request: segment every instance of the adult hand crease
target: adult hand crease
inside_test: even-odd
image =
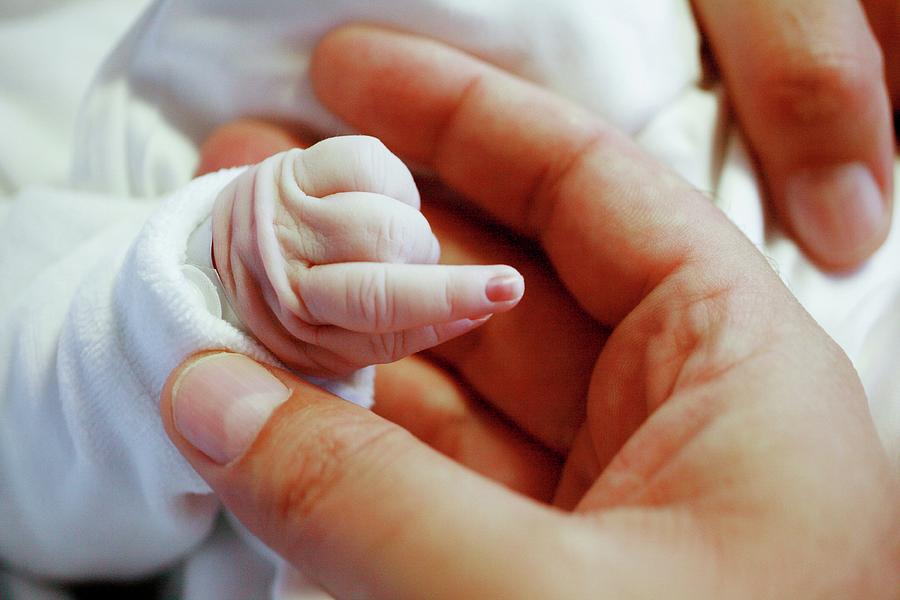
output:
[[[597,332],[612,330],[599,352],[591,350],[586,394],[548,394],[525,415],[497,403],[510,422],[491,439],[508,453],[565,457],[549,499],[475,473],[490,471],[440,454],[393,422],[333,397],[287,372],[233,354],[213,352],[190,358],[173,373],[161,397],[161,412],[170,438],[227,507],[263,541],[338,597],[412,598],[683,597],[894,597],[900,586],[900,488],[877,441],[861,385],[847,358],[795,301],[759,253],[705,197],[649,158],[628,139],[575,105],[439,43],[365,27],[344,27],[325,37],[311,64],[313,81],[322,102],[353,127],[379,138],[402,157],[431,167],[445,184],[519,236],[534,239]],[[408,417],[408,429],[444,427],[425,412]],[[540,426],[552,421],[571,435],[554,435]],[[496,343],[489,351],[501,357],[512,350]]]

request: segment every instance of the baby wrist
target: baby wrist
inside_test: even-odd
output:
[[[210,314],[224,320],[245,333],[249,333],[248,329],[238,316],[228,300],[224,286],[214,265],[212,251],[213,247],[212,216],[208,216],[193,232],[187,241],[185,263],[182,267],[182,274],[192,285]]]

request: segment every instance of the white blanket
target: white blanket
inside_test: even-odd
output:
[[[0,533],[0,558],[17,569],[44,578],[131,578],[160,570],[188,556],[185,590],[190,598],[229,598],[222,589],[211,591],[231,562],[254,565],[218,534],[206,543],[220,508],[207,487],[167,441],[156,410],[159,390],[170,370],[189,353],[211,347],[231,348],[272,362],[264,347],[211,314],[182,269],[188,235],[207,215],[212,194],[231,176],[227,171],[190,183],[199,141],[216,125],[239,116],[259,115],[299,122],[328,135],[348,130],[314,100],[306,73],[310,49],[324,32],[347,21],[377,22],[439,38],[571,97],[636,136],[642,145],[710,194],[770,260],[807,309],[847,351],[863,378],[884,444],[900,465],[900,260],[900,222],[881,251],[854,276],[821,275],[765,217],[754,174],[716,93],[699,89],[698,35],[686,0],[386,0],[382,2],[299,0],[161,0],[153,4],[107,58],[78,113],[75,136],[67,132],[75,101],[86,83],[85,64],[96,64],[98,41],[68,57],[52,51],[52,41],[89,39],[97,22],[115,32],[140,2],[93,0],[51,9],[38,3],[0,21],[0,50],[20,48],[42,31],[47,47],[26,47],[34,77],[24,75],[7,52],[0,52],[0,76],[24,81],[0,93],[0,126],[22,142],[0,144],[0,182],[9,202],[0,203]],[[67,153],[73,167],[66,178],[60,165]],[[58,103],[43,102],[56,86]]]

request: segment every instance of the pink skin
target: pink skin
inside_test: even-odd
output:
[[[470,331],[494,314],[514,308],[525,290],[522,276],[510,266],[438,266],[440,247],[419,207],[419,195],[408,168],[377,139],[363,136],[329,138],[305,150],[296,149],[277,154],[248,169],[219,194],[213,212],[213,251],[216,267],[234,310],[256,337],[289,366],[310,375],[341,376],[367,365],[392,362]]]

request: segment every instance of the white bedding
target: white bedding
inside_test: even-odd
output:
[[[220,509],[204,484],[167,442],[155,410],[159,389],[170,369],[189,353],[213,345],[232,348],[272,361],[266,351],[229,324],[211,317],[179,270],[187,237],[208,211],[208,200],[227,173],[188,183],[196,162],[197,144],[216,124],[247,114],[287,118],[331,135],[347,129],[313,99],[304,71],[313,42],[329,28],[349,20],[376,21],[437,37],[568,95],[635,135],[642,145],[706,191],[763,251],[806,308],[845,349],[861,374],[882,439],[896,465],[900,460],[900,221],[879,253],[853,276],[833,277],[819,273],[765,217],[756,182],[739,137],[726,121],[718,94],[699,89],[698,37],[686,0],[499,0],[386,0],[376,5],[350,0],[273,0],[251,3],[234,0],[165,0],[154,3],[108,58],[88,91],[100,61],[146,1],[106,0],[34,3],[23,0],[0,7],[0,196],[0,447],[0,559],[38,578],[131,578],[158,571],[189,556],[183,571],[187,598],[259,597],[271,581],[267,566],[222,528],[209,537]],[[7,592],[18,598],[41,598],[42,591],[6,577]],[[229,563],[243,565],[242,577],[256,592],[221,585],[223,574],[236,575]],[[176,190],[177,198],[160,208],[159,198]]]

